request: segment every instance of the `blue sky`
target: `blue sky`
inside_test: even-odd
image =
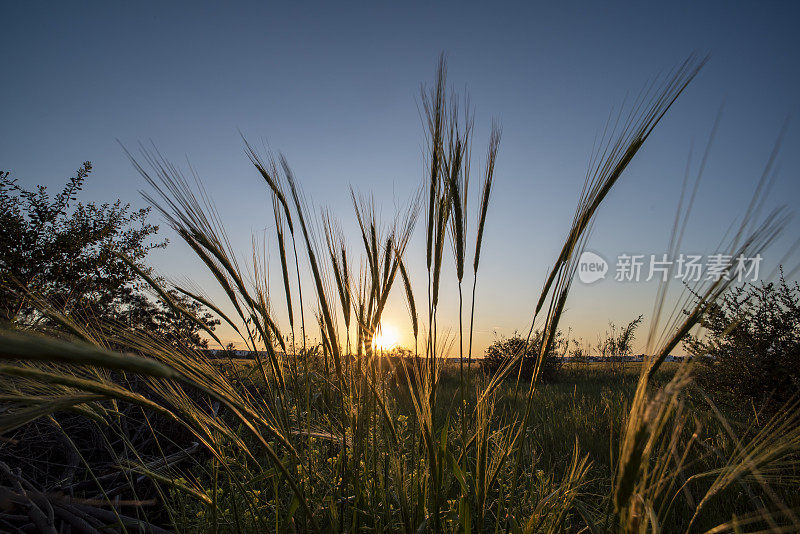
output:
[[[693,51],[710,54],[711,60],[656,131],[599,212],[589,247],[609,259],[621,252],[661,253],[667,244],[689,152],[701,153],[721,105],[722,118],[682,251],[709,252],[746,206],[784,121],[798,112],[800,34],[796,30],[798,4],[717,2],[667,4],[641,3],[325,3],[317,4],[44,2],[3,4],[0,46],[2,121],[0,165],[27,185],[44,184],[56,188],[85,160],[92,160],[95,169],[84,195],[87,200],[112,201],[119,197],[137,206],[145,205],[138,192],[146,186],[125,157],[116,139],[131,149],[150,141],[178,165],[190,160],[213,198],[235,246],[247,257],[252,235],[272,237],[269,197],[243,152],[239,129],[255,144],[266,143],[285,154],[315,207],[327,206],[339,217],[348,234],[355,229],[348,187],[373,192],[387,217],[422,180],[422,127],[418,111],[420,82],[432,82],[437,54],[447,52],[451,85],[469,92],[476,114],[475,154],[482,154],[492,118],[500,120],[503,132],[479,278],[476,342],[481,349],[497,331],[504,335],[526,326],[547,269],[556,257],[574,211],[595,138],[600,135],[610,112],[637,95],[652,77],[671,69]],[[588,342],[611,321],[621,323],[651,311],[656,284],[621,284],[608,279],[588,287],[576,284],[565,320]],[[779,175],[768,205],[793,204],[800,194],[800,123],[791,120],[778,161]],[[173,239],[171,247],[152,256],[153,263],[164,275],[210,283],[187,250]],[[421,294],[424,281],[423,233],[419,227],[409,251],[410,270]],[[762,267],[768,273],[799,234],[800,225],[793,220],[784,237],[768,254]],[[398,291],[385,318],[403,332],[409,328],[404,304]],[[444,300],[442,322],[455,320],[456,299]],[[452,276],[442,290],[454,297]],[[275,284],[273,299],[281,303],[280,284]],[[799,263],[795,254],[786,266]]]

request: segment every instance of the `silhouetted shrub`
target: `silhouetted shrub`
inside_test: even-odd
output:
[[[800,286],[788,284],[782,273],[778,283],[748,284],[734,289],[708,311],[701,324],[709,331],[705,338],[690,336],[685,345],[688,351],[702,362],[699,368],[698,380],[705,388],[731,395],[739,400],[751,401],[760,407],[766,406],[777,407],[790,400],[800,392]]]
[[[632,355],[636,332],[643,319],[643,314],[638,316],[622,328],[618,328],[615,323],[609,321],[609,327],[604,336],[598,343],[596,347],[597,355],[608,363],[611,371],[618,374],[624,370],[626,360]]]
[[[530,342],[526,345],[526,340],[517,331],[510,337],[500,337],[487,348],[483,359],[480,363],[481,369],[486,373],[491,375],[500,369],[502,365],[524,350],[524,354],[519,363],[515,364],[508,376],[514,378],[518,376],[525,380],[530,380],[536,367],[537,360],[539,356],[542,340],[542,332],[537,330],[531,337]],[[562,365],[564,353],[567,346],[567,342],[559,330],[544,358],[539,378],[544,381],[551,381],[555,379]]]
[[[62,322],[52,318],[52,313],[43,313],[43,305],[81,324],[91,321],[96,328],[103,323],[116,331],[123,326],[153,335],[180,347],[208,347],[200,323],[213,330],[219,322],[197,301],[173,289],[165,290],[173,302],[193,314],[195,319],[177,313],[161,299],[155,299],[137,271],[148,273],[157,280],[162,281],[144,261],[151,250],[167,247],[167,241],[154,241],[159,227],[146,221],[151,208],[135,210],[120,201],[100,204],[77,202],[92,169],[89,161],[83,163],[58,194],[51,198],[45,186],[25,190],[8,172],[0,172],[0,324],[10,328],[35,329],[51,332],[62,330]],[[120,257],[126,256],[131,265]]]

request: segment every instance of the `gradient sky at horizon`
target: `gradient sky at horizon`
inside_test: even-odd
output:
[[[667,245],[689,153],[695,169],[720,108],[721,121],[682,248],[687,253],[711,252],[747,205],[784,122],[798,112],[800,32],[795,31],[800,8],[797,3],[566,4],[334,3],[278,5],[259,3],[52,3],[5,3],[0,10],[5,27],[0,37],[2,123],[0,165],[27,186],[42,184],[56,190],[84,159],[95,164],[83,200],[110,201],[120,198],[138,207],[146,205],[138,192],[147,186],[129,163],[119,143],[135,151],[139,143],[153,143],[168,158],[186,169],[190,161],[217,207],[234,246],[248,259],[252,238],[273,240],[269,194],[245,156],[239,130],[258,147],[267,144],[287,157],[316,211],[325,206],[338,216],[355,252],[358,246],[348,186],[373,193],[385,217],[405,202],[423,179],[422,126],[418,108],[420,83],[432,83],[438,53],[447,52],[450,85],[469,92],[475,111],[474,153],[481,163],[492,118],[501,121],[503,131],[478,283],[476,326],[477,352],[494,338],[526,328],[547,271],[557,255],[571,221],[595,141],[610,116],[635,97],[656,75],[666,73],[692,52],[711,55],[709,63],[656,130],[601,209],[588,247],[611,261],[620,253],[660,254]],[[644,313],[643,342],[657,287],[655,283],[622,284],[608,279],[591,286],[574,285],[563,325],[592,344],[610,321],[620,324]],[[800,194],[800,124],[790,120],[778,159],[779,174],[766,206],[794,205]],[[160,273],[177,280],[191,279],[220,298],[189,251],[164,228],[173,243],[150,258]],[[796,218],[765,257],[761,273],[768,274],[781,262],[793,269],[799,256],[782,257],[800,234]],[[425,292],[424,233],[418,224],[407,258],[419,299]],[[402,291],[396,291],[384,318],[402,332],[404,345],[412,345]],[[449,261],[440,324],[456,325],[457,295]],[[284,301],[280,283],[273,283],[273,297],[279,315]],[[278,282],[279,265],[272,253],[271,276]]]

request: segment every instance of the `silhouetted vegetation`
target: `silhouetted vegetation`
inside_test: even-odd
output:
[[[631,356],[637,328],[639,327],[643,319],[643,315],[640,315],[621,328],[618,328],[615,323],[611,322],[603,337],[599,341],[596,347],[597,355],[604,360],[608,360],[611,364],[611,368],[615,371],[619,371],[621,366],[627,357]]]
[[[151,208],[135,210],[118,200],[113,203],[78,202],[78,197],[92,169],[91,163],[86,161],[68,181],[64,188],[52,199],[43,185],[31,190],[21,187],[9,172],[0,172],[0,321],[15,328],[68,332],[72,329],[67,323],[105,325],[117,330],[125,328],[152,333],[173,343],[202,347],[208,343],[200,334],[204,327],[212,329],[219,321],[205,311],[201,304],[171,289],[167,290],[170,302],[152,296],[146,291],[152,287],[139,275],[154,276],[145,262],[148,252],[168,246],[166,240],[154,241],[159,226],[146,222]],[[174,311],[175,306],[184,307],[203,324]],[[115,343],[121,348],[122,336],[117,332]]]
[[[708,389],[727,394],[729,403],[751,409],[753,405],[759,409],[767,405],[774,409],[796,398],[800,392],[800,288],[797,282],[789,284],[782,274],[778,282],[749,283],[735,288],[710,307],[700,323],[706,330],[706,336],[688,336],[685,346],[700,362],[698,376],[700,383]]]
[[[542,356],[541,368],[539,372],[539,378],[543,381],[548,382],[557,379],[558,373],[562,366],[567,350],[568,342],[559,330],[543,355],[541,354],[543,336],[541,330],[536,330],[529,341],[516,332],[511,337],[501,337],[486,348],[484,357],[480,362],[480,368],[488,375],[494,375],[508,362],[522,355],[511,374],[517,378],[528,381],[534,376],[537,364]]]

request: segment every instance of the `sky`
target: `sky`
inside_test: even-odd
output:
[[[793,206],[800,194],[800,128],[798,107],[800,32],[795,31],[800,5],[791,2],[581,3],[420,3],[112,2],[15,2],[0,6],[1,113],[0,166],[29,188],[41,183],[56,191],[85,159],[95,166],[81,200],[102,202],[122,199],[136,207],[147,206],[140,193],[148,187],[129,162],[120,145],[136,151],[140,143],[154,146],[177,165],[196,169],[242,259],[249,258],[252,236],[275,245],[269,193],[244,154],[240,132],[255,144],[285,154],[316,213],[325,206],[340,219],[354,252],[359,244],[348,188],[373,193],[385,220],[405,203],[423,179],[423,127],[420,115],[420,83],[432,84],[438,54],[446,52],[449,84],[459,92],[468,92],[475,112],[475,169],[480,167],[492,120],[498,120],[503,130],[478,277],[475,331],[476,354],[496,338],[527,328],[540,290],[568,231],[595,144],[611,114],[619,111],[658,75],[663,75],[693,52],[709,55],[710,61],[657,128],[600,209],[587,247],[609,262],[610,275],[591,286],[575,282],[562,325],[584,344],[593,344],[607,328],[645,314],[639,345],[650,327],[657,282],[614,281],[618,254],[661,254],[667,247],[689,156],[694,170],[718,115],[720,123],[680,251],[693,255],[713,252],[731,224],[745,211],[783,125],[789,120],[777,160],[777,178],[766,207]],[[158,272],[174,281],[192,280],[217,299],[222,296],[189,251],[162,225],[171,246],[149,257]],[[800,263],[796,252],[784,257],[800,234],[800,224],[794,218],[759,266],[765,278],[781,263],[790,270]],[[425,288],[424,227],[419,224],[405,258],[418,296]],[[457,326],[458,304],[452,258],[448,256],[439,326]],[[402,292],[398,285],[384,317],[407,347],[413,343]],[[276,315],[285,317],[277,254],[272,252],[270,266]]]

